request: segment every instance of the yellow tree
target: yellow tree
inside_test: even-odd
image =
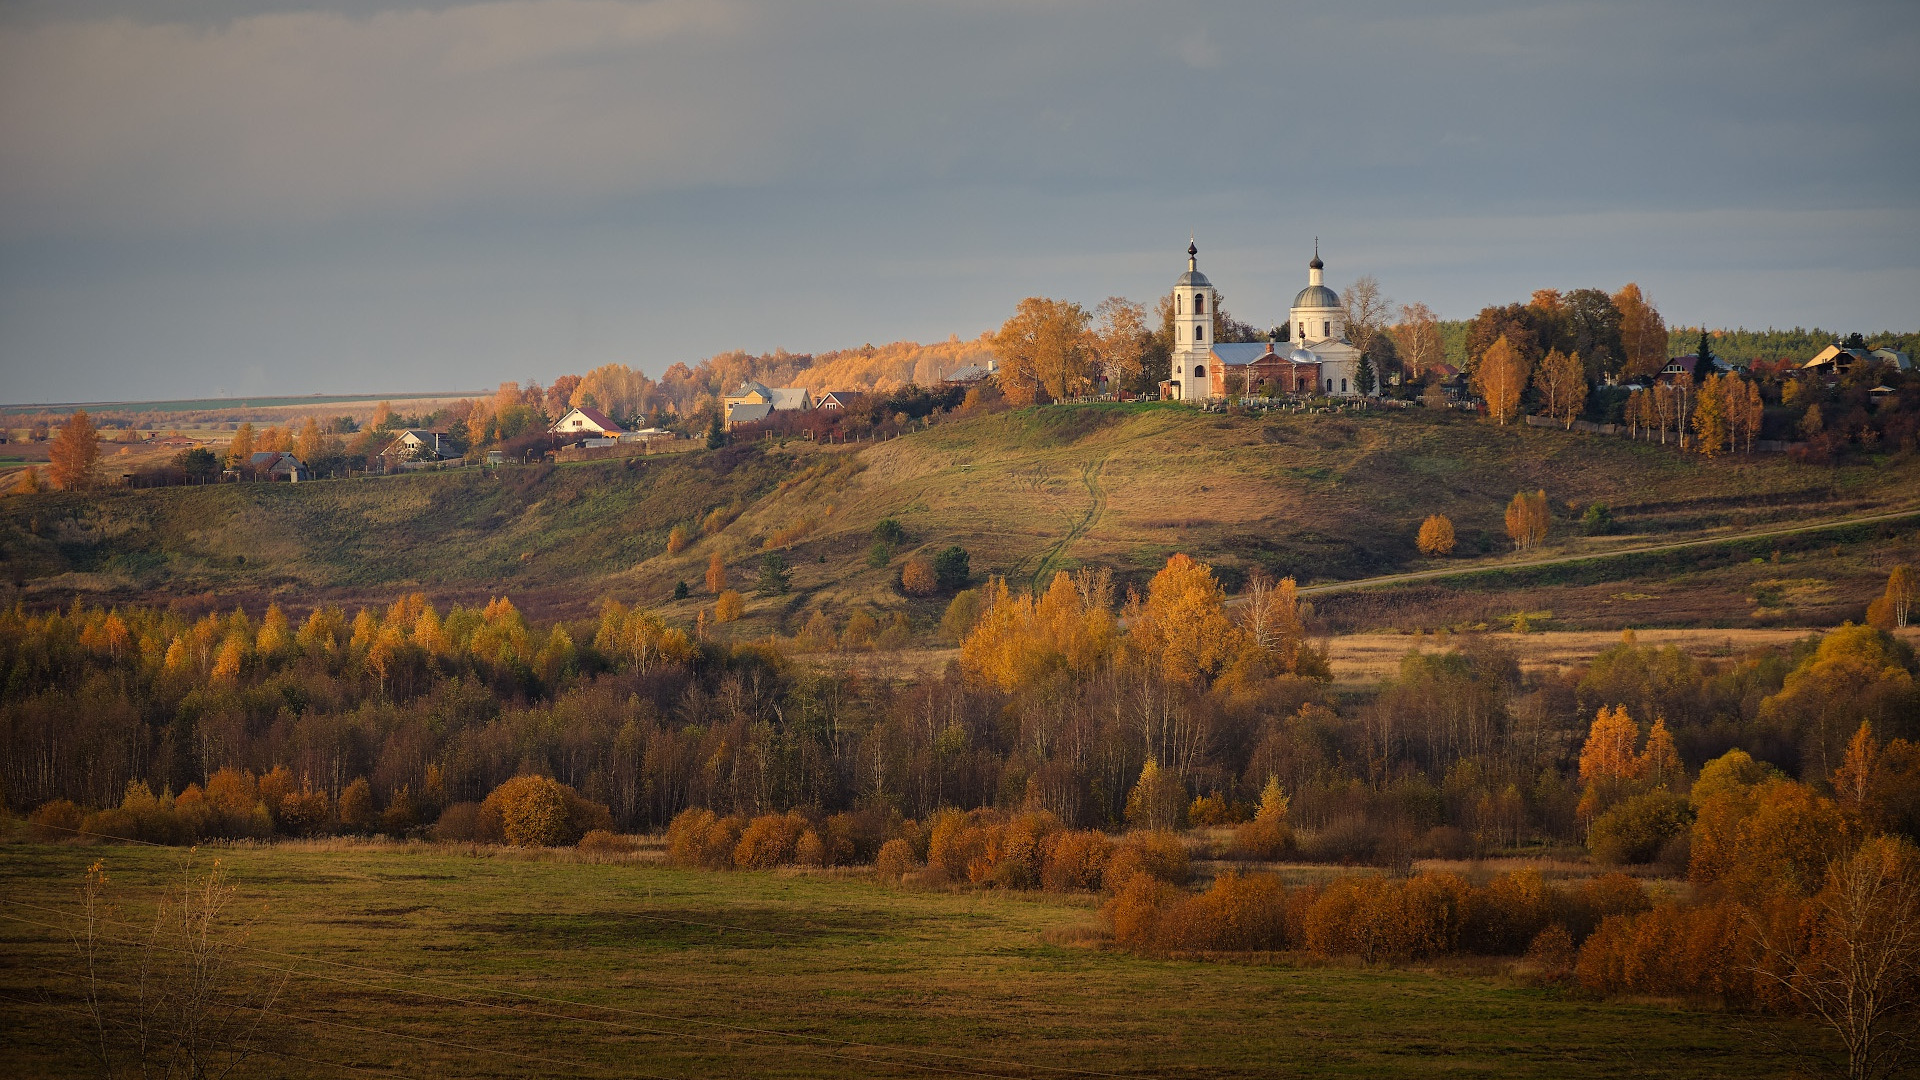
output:
[[[1647,378],[1659,372],[1667,361],[1668,333],[1662,317],[1636,284],[1629,283],[1612,297],[1615,307],[1621,314],[1621,337],[1624,359],[1621,375],[1625,379]]]
[[[1676,745],[1663,717],[1657,717],[1647,736],[1645,748],[1640,756],[1637,769],[1639,775],[1656,784],[1671,786],[1684,781],[1684,766],[1678,754]]]
[[[1563,423],[1568,429],[1584,407],[1588,392],[1585,370],[1578,353],[1567,355],[1554,348],[1543,358],[1535,375],[1535,385],[1540,390],[1548,416]]]
[[[1728,447],[1727,379],[1713,374],[1700,385],[1692,418],[1695,435],[1695,448],[1705,456],[1713,457]]]
[[[1533,493],[1517,492],[1505,511],[1505,525],[1518,551],[1526,551],[1545,541],[1550,523],[1550,510],[1544,490]]]
[[[1000,363],[999,379],[1004,393],[1016,404],[1031,404],[1043,392],[1057,401],[1079,391],[1086,383],[1089,368],[1088,315],[1073,302],[1034,297],[1022,299],[1013,317],[1006,321],[992,340],[993,350]]]
[[[1401,306],[1400,320],[1389,332],[1394,342],[1401,361],[1410,377],[1417,380],[1424,377],[1426,372],[1443,361],[1445,349],[1436,314],[1424,302]]]
[[[229,446],[227,458],[230,465],[239,466],[245,464],[256,448],[256,437],[252,424],[244,421],[237,430]]]
[[[722,623],[737,621],[744,612],[744,603],[741,594],[732,590],[724,590],[718,594],[714,608],[716,621]]]
[[[709,593],[717,596],[727,590],[727,574],[724,562],[719,552],[713,552],[710,558],[705,577],[705,584]]]
[[[1422,523],[1418,531],[1416,541],[1418,549],[1424,554],[1436,557],[1449,555],[1454,549],[1456,545],[1455,531],[1449,518],[1438,514],[1428,516]]]
[[[1232,659],[1241,644],[1240,632],[1224,610],[1224,596],[1208,564],[1197,562],[1183,553],[1173,555],[1151,581],[1147,600],[1129,615],[1129,639],[1136,651],[1151,663],[1157,664],[1169,680],[1182,683],[1209,682]]]
[[[52,478],[60,488],[71,491],[86,490],[94,486],[97,480],[99,453],[99,439],[97,429],[85,411],[76,411],[53,439],[49,448]]]
[[[1110,390],[1117,389],[1137,376],[1142,369],[1152,336],[1147,324],[1147,312],[1141,304],[1116,296],[1105,299],[1095,310],[1096,326],[1090,338],[1091,354]]]
[[[1832,775],[1831,780],[1836,795],[1841,804],[1856,812],[1865,808],[1870,792],[1870,786],[1877,767],[1880,747],[1872,734],[1870,722],[1863,720],[1849,743],[1841,765]]]
[[[295,453],[302,462],[310,465],[324,455],[326,449],[324,435],[315,419],[309,416],[302,427],[298,436]]]
[[[1471,380],[1474,389],[1486,403],[1490,417],[1503,426],[1516,415],[1521,397],[1527,385],[1527,366],[1525,358],[1502,334],[1484,353],[1474,371]]]

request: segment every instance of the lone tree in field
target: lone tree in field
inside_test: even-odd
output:
[[[711,555],[705,578],[705,584],[708,592],[716,596],[723,592],[727,589],[727,574],[725,564],[719,552],[715,552]]]
[[[1426,556],[1441,557],[1451,554],[1456,545],[1456,535],[1450,519],[1443,515],[1434,514],[1427,517],[1419,528],[1416,541],[1418,549]]]
[[[1550,523],[1550,511],[1544,489],[1531,494],[1524,492],[1516,493],[1506,510],[1505,517],[1506,528],[1518,551],[1526,551],[1545,541]]]
[[[71,491],[89,490],[96,484],[99,458],[99,442],[98,431],[85,411],[76,411],[53,439],[49,448],[53,479],[60,488]]]
[[[1524,355],[1511,344],[1503,333],[1485,352],[1474,371],[1471,379],[1473,387],[1486,403],[1489,415],[1495,422],[1504,425],[1517,414],[1519,403],[1527,383],[1527,364]]]

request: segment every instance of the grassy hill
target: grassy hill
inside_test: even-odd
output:
[[[1175,550],[1213,561],[1231,588],[1256,565],[1312,583],[1432,566],[1413,549],[1413,531],[1427,513],[1449,514],[1462,541],[1456,561],[1505,559],[1504,506],[1516,490],[1545,488],[1556,512],[1554,548],[1577,552],[1901,505],[1920,489],[1920,465],[1893,460],[1828,469],[1768,456],[1707,460],[1663,447],[1540,429],[1502,428],[1416,409],[1401,413],[1227,417],[1164,404],[1029,408],[947,423],[882,444],[851,447],[761,444],[674,456],[276,486],[253,485],[13,497],[0,504],[0,558],[12,587],[32,601],[198,597],[222,604],[273,597],[299,609],[321,600],[382,600],[403,589],[464,602],[505,593],[532,610],[584,615],[607,595],[659,604],[690,620],[710,554],[720,552],[743,587],[771,539],[795,568],[791,594],[751,602],[749,629],[791,628],[805,610],[908,606],[893,586],[901,561],[919,547],[966,546],[977,577],[993,572],[1027,584],[1080,564],[1108,565],[1124,583],[1142,583]],[[1847,564],[1862,581],[1878,573],[1877,534],[1787,546]],[[868,532],[884,516],[899,519],[910,539],[886,568],[867,565]],[[1608,503],[1619,524],[1612,536],[1581,537],[1576,521],[1592,502]],[[1713,558],[1698,554],[1647,569],[1671,579]],[[665,552],[674,525],[693,529],[698,541],[677,556]],[[674,582],[694,585],[693,600],[668,603]],[[940,605],[928,600],[910,608],[923,626]],[[1804,566],[1787,579],[1831,578]],[[1586,584],[1618,592],[1615,574]]]

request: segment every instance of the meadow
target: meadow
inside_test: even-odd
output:
[[[663,867],[642,855],[598,860],[570,853],[331,841],[204,849],[196,862],[224,861],[252,927],[244,972],[261,980],[292,972],[264,1030],[266,1053],[248,1068],[279,1076],[828,1076],[1781,1076],[1806,1063],[1794,1047],[1825,1051],[1825,1037],[1796,1022],[1651,1000],[1598,1000],[1530,985],[1496,960],[1417,968],[1314,963],[1298,956],[1156,958],[1105,948],[1093,897],[883,885],[860,871],[714,872]],[[59,930],[88,862],[101,858],[129,920],[178,872],[183,851],[123,846],[78,846],[0,845],[1,1057],[47,1077],[88,1075],[73,1010],[79,1003],[73,949]]]

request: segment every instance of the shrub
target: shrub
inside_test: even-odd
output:
[[[714,607],[716,621],[720,623],[730,623],[738,620],[744,612],[744,600],[739,592],[732,590],[724,590],[718,594]]]
[[[824,867],[829,865],[826,845],[819,833],[811,828],[807,828],[801,835],[795,849],[795,861],[803,866]]]
[[[1525,949],[1555,914],[1558,897],[1536,870],[1527,869],[1493,878],[1484,888],[1476,890],[1468,909],[1462,936],[1462,944],[1473,952],[1490,955],[1515,955]]]
[[[1100,910],[1117,943],[1140,949],[1152,949],[1158,939],[1158,925],[1162,909],[1175,901],[1179,894],[1172,886],[1148,873],[1138,871],[1124,881],[1114,882],[1115,894]]]
[[[1203,796],[1197,796],[1191,801],[1187,813],[1187,819],[1190,825],[1197,828],[1209,828],[1233,823],[1236,819],[1234,809],[1222,795],[1216,792]]]
[[[915,555],[904,564],[901,573],[900,586],[903,592],[915,596],[929,596],[938,591],[939,582],[934,569],[933,563],[922,555]]]
[[[686,550],[690,546],[692,539],[690,532],[684,525],[676,525],[671,529],[667,543],[667,551],[671,554],[678,554]]]
[[[742,832],[733,852],[733,864],[740,869],[767,869],[792,863],[795,859],[797,844],[808,827],[805,817],[794,810],[783,814],[768,814],[753,818]]]
[[[369,832],[378,820],[370,784],[363,776],[354,780],[343,790],[338,803],[337,814],[341,828],[353,832]]]
[[[80,834],[86,815],[83,809],[69,800],[56,799],[43,804],[31,813],[28,818],[34,838],[43,842],[82,840]]]
[[[1589,831],[1589,847],[1596,862],[1605,865],[1643,864],[1654,861],[1668,841],[1684,832],[1690,824],[1692,813],[1687,799],[1664,790],[1655,790],[1632,797],[1612,808],[1595,820]]]
[[[1746,928],[1747,912],[1734,903],[1718,902],[1688,906],[1668,902],[1635,915],[1608,915],[1580,949],[1574,970],[1582,986],[1596,992],[1716,996],[1736,1005],[1758,998],[1755,970],[1758,957]]]
[[[932,563],[940,589],[958,590],[966,587],[970,579],[970,559],[965,549],[957,545],[952,545],[936,554]]]
[[[1136,874],[1144,873],[1158,880],[1175,885],[1185,884],[1190,878],[1189,856],[1178,835],[1163,829],[1131,833],[1121,843],[1110,859],[1103,879],[1110,888],[1123,885]]]
[[[1524,958],[1533,969],[1533,976],[1536,981],[1544,983],[1566,982],[1572,978],[1577,954],[1573,940],[1566,928],[1558,924],[1552,924],[1540,932],[1529,945]]]
[[[333,823],[333,810],[332,801],[325,789],[313,789],[310,784],[303,782],[301,790],[285,795],[280,802],[279,827],[283,832],[296,836],[316,836],[327,832]]]
[[[897,880],[918,867],[918,861],[914,858],[911,847],[906,840],[896,838],[887,841],[881,846],[876,861],[876,869],[880,877],[891,880]]]
[[[1435,514],[1426,518],[1419,529],[1416,538],[1417,547],[1422,554],[1438,557],[1451,554],[1456,545],[1455,531],[1450,519],[1443,515]]]
[[[948,808],[935,814],[929,833],[927,867],[945,881],[968,881],[968,867],[986,855],[988,839],[986,826],[992,821],[991,811],[976,810],[969,813]]]
[[[1059,832],[1059,823],[1052,814],[1044,811],[1027,811],[1015,815],[1006,824],[991,824],[986,827],[986,849],[968,865],[968,880],[1004,888],[1031,889],[1040,887],[1046,850],[1053,836]]]
[[[1112,842],[1104,833],[1097,830],[1071,830],[1056,834],[1049,845],[1041,873],[1041,886],[1048,891],[1060,892],[1080,890],[1098,891],[1114,850]]]
[[[1268,875],[1243,876],[1231,871],[1217,878],[1206,892],[1185,897],[1162,912],[1155,927],[1161,948],[1219,951],[1269,951],[1289,948],[1286,890],[1276,878]]]
[[[433,829],[434,838],[443,842],[475,842],[481,839],[477,831],[479,804],[472,802],[459,802],[450,805],[443,811]]]
[[[615,854],[621,854],[633,851],[635,846],[631,839],[606,829],[593,829],[580,838],[578,846],[581,851]]]
[[[670,824],[667,833],[670,861],[680,865],[720,869],[731,868],[734,854],[745,824],[736,816],[718,817],[705,808],[689,808],[679,813]]]
[[[568,786],[543,776],[521,776],[506,781],[489,794],[479,810],[480,833],[492,833],[491,819],[498,819],[499,838],[514,846],[562,846],[574,844],[588,831],[611,828],[611,816],[606,807],[585,799]],[[482,835],[475,838],[491,840],[492,836]]]

